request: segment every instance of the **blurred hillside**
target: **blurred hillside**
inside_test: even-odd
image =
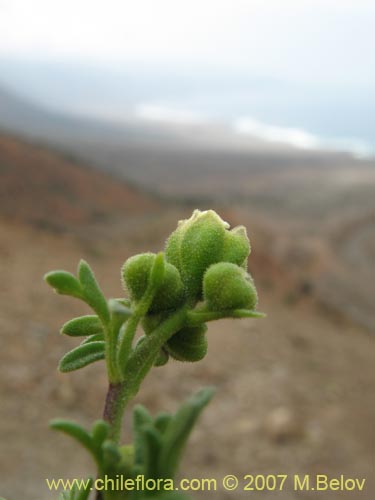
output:
[[[294,277],[297,285],[289,291],[291,301],[300,288],[309,290],[324,306],[335,310],[370,329],[375,320],[371,297],[374,291],[375,276],[374,259],[375,226],[374,219],[375,168],[371,161],[355,160],[349,155],[319,152],[310,153],[289,149],[277,150],[257,148],[241,149],[238,145],[222,143],[218,151],[206,139],[201,144],[174,139],[169,146],[164,140],[149,141],[144,138],[126,142],[122,145],[118,142],[96,141],[96,136],[88,143],[72,128],[72,139],[61,139],[54,153],[29,138],[27,143],[5,136],[0,139],[1,177],[1,210],[3,215],[57,231],[74,230],[80,234],[84,224],[86,237],[99,230],[122,234],[124,217],[133,221],[128,227],[136,227],[134,221],[152,217],[165,206],[181,205],[225,207],[238,219],[256,227],[267,243],[261,251]],[[101,172],[112,173],[110,178]]]
[[[87,227],[96,223],[107,223],[107,219],[135,216],[155,209],[159,206],[156,201],[124,183],[121,184],[100,172],[78,164],[41,146],[29,144],[3,134],[0,138],[0,171],[1,179],[0,192],[2,216],[11,220],[25,222],[37,227],[43,227],[50,230],[61,231]]]

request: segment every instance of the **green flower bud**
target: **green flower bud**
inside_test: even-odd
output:
[[[150,271],[156,255],[152,253],[145,253],[133,256],[126,260],[122,268],[122,277],[124,289],[129,293],[130,297],[133,301],[138,302],[143,296],[147,288]]]
[[[242,268],[232,263],[221,262],[211,266],[206,272],[204,277],[203,288],[204,298],[209,309],[213,311],[217,311],[237,309],[255,309],[257,302],[257,293],[251,276]]]
[[[221,261],[225,262],[229,262],[237,265],[242,267],[247,266],[247,259],[250,253],[250,243],[247,234],[245,226],[237,226],[230,231],[226,231],[225,234],[224,246]]]
[[[152,314],[148,314],[144,317],[142,318],[141,323],[143,329],[146,335],[149,335],[154,330],[167,318],[169,313],[167,312],[159,312],[161,313]]]
[[[163,366],[168,363],[169,358],[169,354],[163,347],[160,351],[158,356],[154,363],[154,366],[158,367]]]
[[[129,294],[131,299],[136,302],[141,300],[147,288],[149,282],[150,274],[156,255],[152,253],[144,253],[129,258],[125,263],[122,269],[122,276],[124,288]],[[150,312],[155,312],[175,308],[179,306],[183,299],[183,285],[178,271],[175,266],[170,263],[166,263],[164,276],[162,282],[150,307]]]
[[[162,347],[159,352],[157,357],[154,363],[154,366],[158,367],[163,366],[168,362],[169,358],[169,353]],[[144,335],[139,338],[137,343],[136,346],[137,346],[141,345],[146,339],[147,337],[148,336]]]
[[[171,337],[165,345],[165,349],[175,360],[191,362],[199,361],[204,358],[207,352],[208,345],[206,336],[207,326],[204,324],[197,327],[184,327]]]
[[[180,221],[177,228],[171,235],[167,241],[165,250],[167,261],[175,265],[180,272],[188,297],[193,297],[199,299],[201,295],[203,274],[210,265],[220,260],[223,250],[225,238],[225,230],[230,226],[225,222],[212,210],[202,212],[199,210],[195,210],[191,218],[187,220]]]
[[[247,269],[247,258],[250,252],[250,244],[244,226],[239,226],[229,231],[229,224],[224,221],[212,210],[205,211],[195,210],[190,219],[180,221],[176,230],[172,233],[167,241],[165,251],[167,261],[173,264],[180,272],[187,296],[198,300],[202,299],[202,287],[203,275],[210,265],[221,261],[234,263]]]

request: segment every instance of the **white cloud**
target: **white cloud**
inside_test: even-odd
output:
[[[134,113],[136,118],[144,120],[158,122],[174,124],[200,124],[206,121],[205,116],[190,110],[155,104],[142,104],[137,106]]]
[[[244,134],[249,134],[267,141],[284,143],[299,148],[315,149],[315,148],[319,147],[319,141],[317,137],[303,130],[296,128],[282,127],[266,124],[251,118],[240,118],[234,122],[234,129],[237,133]]]
[[[264,123],[253,118],[248,117],[236,119],[233,125],[233,130],[239,134],[248,134],[254,137],[271,142],[275,142],[285,144],[296,148],[316,150],[321,149],[332,151],[350,152],[357,157],[362,158],[371,156],[371,149],[365,141],[355,138],[343,138],[323,139],[300,128],[282,127]]]

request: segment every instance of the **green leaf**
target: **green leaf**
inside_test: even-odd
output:
[[[161,447],[161,434],[154,426],[154,422],[152,417],[146,409],[141,405],[137,405],[133,411],[134,454],[134,465],[137,470],[142,471],[142,474],[149,478],[158,478],[159,455]]]
[[[231,312],[231,317],[236,318],[265,318],[266,314],[262,312],[253,310],[245,309],[237,309],[232,311]]]
[[[168,413],[164,412],[159,412],[161,413],[157,414],[154,420],[154,425],[157,430],[162,434],[164,434],[168,426],[172,419],[172,415]]]
[[[116,299],[111,299],[116,301],[125,307],[130,308],[131,308],[131,300],[127,298],[114,298]]]
[[[131,317],[132,313],[131,309],[129,307],[125,306],[120,302],[116,299],[111,299],[108,301],[108,305],[110,312],[112,321],[112,325],[115,331],[119,332],[118,331],[123,324]]]
[[[97,420],[93,425],[91,435],[92,433],[92,437],[93,443],[97,450],[100,450],[103,443],[108,436],[110,430],[110,426],[106,421],[102,420]]]
[[[64,373],[76,370],[84,367],[96,361],[101,360],[105,358],[105,341],[97,341],[84,344],[82,344],[71,351],[64,355],[59,364],[59,370]]]
[[[79,280],[83,290],[83,294],[86,301],[94,310],[102,321],[106,324],[108,324],[110,319],[109,310],[105,299],[100,288],[90,267],[83,259],[79,262],[78,273]]]
[[[111,314],[114,315],[122,317],[125,320],[131,316],[132,312],[129,306],[125,306],[119,299],[109,299],[108,304]]]
[[[152,417],[148,411],[144,406],[139,404],[134,407],[133,412],[133,431],[136,432],[143,426],[146,425],[152,425],[153,420]]]
[[[84,489],[80,488],[77,492],[78,494],[77,496],[77,500],[88,500],[91,490],[93,486],[93,479],[91,478],[90,477]]]
[[[190,326],[197,326],[203,323],[220,319],[227,318],[263,318],[267,316],[263,312],[247,309],[239,309],[219,311],[208,311],[204,309],[197,309],[188,312],[187,317],[189,327]]]
[[[153,423],[153,419],[145,407],[141,405],[136,405],[133,410],[133,424],[134,446],[134,466],[144,466],[147,455],[147,449],[148,445],[144,433],[144,427],[152,427]]]
[[[80,283],[74,275],[66,271],[62,270],[56,270],[48,273],[44,276],[44,280],[58,293],[63,295],[67,295],[79,298],[82,298],[83,291]]]
[[[126,473],[128,477],[131,475],[133,467],[134,457],[134,447],[131,443],[130,445],[123,445],[119,447],[119,450],[121,454],[121,466],[122,470]]]
[[[86,480],[80,480],[80,485],[74,484],[73,488],[68,492],[62,492],[59,496],[59,500],[88,500],[93,484],[93,480],[94,479],[90,478]]]
[[[74,422],[60,419],[54,419],[49,424],[52,429],[60,431],[70,436],[77,441],[91,453],[96,460],[96,451],[93,442],[92,438],[88,432],[78,424]]]
[[[103,454],[103,460],[104,468],[106,471],[114,468],[121,461],[122,457],[121,453],[118,446],[114,442],[110,440],[105,440],[102,446]]]
[[[82,345],[93,342],[100,341],[105,341],[104,334],[98,334],[92,335],[86,338],[82,341],[80,345]]]
[[[183,449],[197,419],[204,407],[208,404],[216,389],[208,387],[199,391],[192,397],[185,402],[178,410],[169,424],[163,437],[163,445],[160,454],[160,477],[169,478],[173,478],[177,470]]]
[[[144,474],[146,478],[150,478],[157,479],[159,476],[159,456],[161,448],[161,435],[156,429],[149,426],[145,426],[142,431],[144,436],[145,447],[144,464]]]
[[[98,316],[94,315],[87,315],[72,319],[64,324],[61,330],[61,334],[63,334],[74,337],[81,336],[89,336],[97,334],[104,332],[102,324]]]

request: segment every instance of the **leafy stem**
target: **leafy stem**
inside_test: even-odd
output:
[[[132,478],[142,475],[146,478],[173,478],[176,474],[184,446],[199,414],[212,397],[213,388],[205,388],[184,403],[174,415],[162,413],[152,417],[143,406],[136,406],[133,412],[133,444],[125,446],[120,444],[123,415],[128,404],[137,393],[143,381],[153,366],[162,366],[171,358],[180,361],[198,362],[205,357],[207,350],[206,323],[223,318],[259,318],[265,315],[256,310],[258,296],[252,277],[246,270],[250,247],[245,228],[240,226],[229,231],[229,226],[213,211],[202,212],[197,209],[189,220],[181,221],[166,242],[165,252],[138,254],[127,259],[121,270],[123,286],[129,298],[106,300],[89,265],[84,260],[79,263],[77,275],[61,270],[50,272],[44,277],[57,293],[74,297],[84,301],[92,308],[95,314],[74,318],[63,325],[60,333],[73,337],[84,337],[79,345],[64,355],[59,364],[60,372],[74,371],[100,360],[105,360],[109,383],[102,419],[95,422],[89,432],[74,422],[58,420],[51,423],[52,427],[71,436],[89,451],[96,463],[99,478]],[[117,492],[109,491],[97,492],[97,499],[114,500],[126,499],[145,500],[148,492]],[[75,487],[60,497],[65,500],[88,500],[92,481],[80,492]],[[160,497],[164,500],[186,500],[186,496],[174,491],[170,494],[166,487]],[[137,328],[141,324],[145,334],[135,343]]]
[[[157,292],[162,283],[164,277],[165,269],[164,254],[160,252],[155,259],[151,269],[147,287],[143,295],[142,299],[138,302],[132,315],[129,319],[126,325],[124,334],[119,344],[117,356],[117,361],[119,372],[125,374],[125,367],[128,359],[132,351],[132,347],[137,327],[142,317],[146,315]]]
[[[124,412],[127,404],[137,393],[142,382],[153,365],[156,358],[164,343],[177,331],[185,324],[186,318],[186,308],[181,308],[169,317],[162,323],[149,335],[145,339],[145,341],[138,345],[127,360],[124,371],[124,380],[116,383],[110,383],[106,399],[104,414],[104,418],[110,423],[111,427],[110,433],[112,438],[115,442],[119,442],[121,434],[121,425]]]

